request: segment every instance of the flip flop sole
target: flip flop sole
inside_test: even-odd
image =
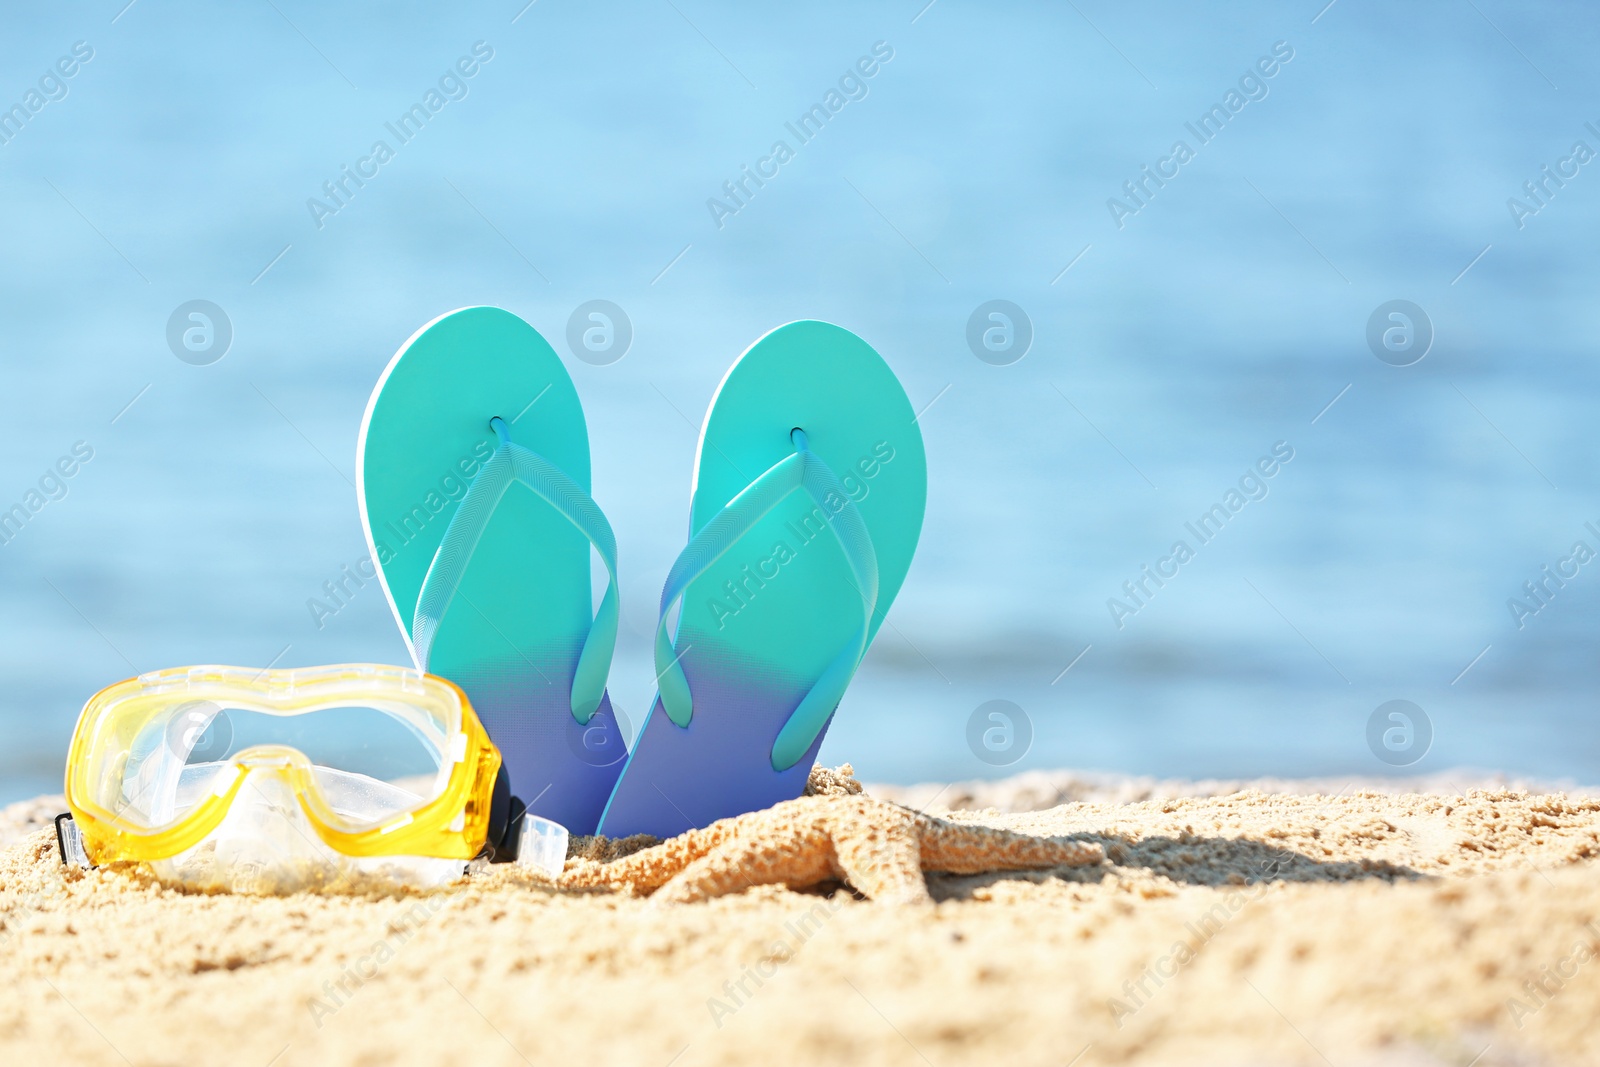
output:
[[[413,335],[386,368],[368,404],[358,448],[358,495],[369,547],[408,649],[419,589],[455,509],[479,467],[494,451],[493,415],[507,421],[517,442],[549,459],[587,492],[591,483],[588,440],[582,408],[571,380],[551,346],[528,323],[501,309],[475,306],[440,316]],[[462,686],[501,751],[514,788],[534,812],[579,833],[592,832],[621,767],[625,746],[607,698],[587,725],[577,723],[570,710],[572,678],[592,617],[589,544],[579,531],[526,487],[512,484],[490,519],[432,647],[427,668]]]
[[[846,558],[821,508],[798,490],[760,520],[684,593],[675,645],[694,700],[688,727],[673,724],[658,699],[641,728],[638,740],[601,820],[601,832],[613,837],[643,832],[666,836],[800,795],[827,726],[795,765],[777,771],[770,760],[774,742],[795,707],[860,625],[862,603]],[[926,498],[926,462],[921,434],[904,390],[882,357],[856,335],[831,324],[803,320],[775,329],[747,349],[722,381],[702,431],[691,508],[691,531],[698,531],[757,476],[795,451],[790,431],[803,428],[812,451],[838,475],[868,528],[878,559],[879,591],[870,633],[875,633],[906,576],[919,536]]]

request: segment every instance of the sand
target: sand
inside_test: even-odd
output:
[[[1237,792],[1194,783],[1137,784],[1080,776],[1086,798],[1047,807],[1038,775],[982,788],[995,807],[943,815],[958,824],[1100,841],[1108,858],[1098,866],[926,878],[936,904],[901,906],[866,900],[834,882],[800,892],[772,885],[676,907],[626,892],[561,892],[506,867],[432,896],[259,898],[192,895],[162,887],[137,867],[70,872],[57,862],[52,832],[28,828],[60,805],[48,798],[0,814],[19,838],[0,853],[0,1043],[7,1063],[168,1064],[672,1064],[1039,1064],[1580,1064],[1600,1062],[1600,801],[1586,795],[1433,785],[1427,794],[1362,787],[1316,795],[1283,782]],[[632,851],[597,844],[588,841],[585,856]]]

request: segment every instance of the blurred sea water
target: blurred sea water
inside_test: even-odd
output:
[[[636,728],[654,693],[648,646],[661,582],[684,539],[697,427],[727,365],[766,329],[800,317],[833,320],[868,339],[898,372],[920,416],[931,472],[919,558],[821,753],[875,780],[915,781],[1068,766],[1170,776],[1367,775],[1395,770],[1367,740],[1374,710],[1398,698],[1422,708],[1432,741],[1402,772],[1469,766],[1592,782],[1600,773],[1595,644],[1600,565],[1577,565],[1575,542],[1600,551],[1592,411],[1600,393],[1593,312],[1600,177],[1574,146],[1600,151],[1594,20],[1567,4],[1110,5],[841,5],[793,10],[709,4],[534,5],[184,8],[67,3],[17,12],[0,44],[0,106],[26,110],[0,126],[5,255],[0,260],[0,507],[29,511],[0,545],[0,801],[56,789],[75,713],[97,688],[140,671],[189,663],[405,662],[404,644],[375,581],[320,612],[310,605],[365,556],[353,485],[356,432],[376,375],[414,329],[452,307],[496,303],[528,319],[565,356],[590,420],[595,490],[621,542],[623,627],[611,693]],[[603,366],[579,358],[567,340],[573,309],[599,298],[623,308],[633,333],[624,358]],[[1432,338],[1424,359],[1396,367],[1368,346],[1372,313],[1394,299],[1419,305]],[[189,300],[214,302],[232,330],[225,356],[206,364],[175,358],[167,322]],[[975,308],[1010,300],[1032,328],[1027,354],[1003,366],[980,359],[967,340]],[[1015,705],[999,755],[969,745],[974,713],[994,699]],[[1229,517],[1203,541],[1189,527],[1220,503]]]

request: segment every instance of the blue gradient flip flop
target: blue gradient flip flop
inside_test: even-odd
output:
[[[661,601],[655,653],[659,692],[600,822],[600,833],[615,837],[644,832],[663,837],[800,796],[831,717],[906,575],[919,537],[926,497],[926,460],[920,432],[905,392],[885,361],[864,341],[839,326],[802,320],[774,329],[746,350],[720,384],[701,433],[691,505],[691,539],[669,572]],[[669,637],[669,616],[680,605],[675,636]]]
[[[593,832],[627,752],[605,689],[617,628],[616,547],[611,527],[589,494],[590,460],[585,419],[573,383],[552,347],[528,323],[502,309],[475,306],[440,316],[411,337],[387,366],[368,403],[358,444],[357,473],[362,522],[381,582],[417,666],[461,685],[503,756],[513,789],[534,813],[580,834]],[[592,610],[590,549],[603,559],[611,580],[596,612]]]

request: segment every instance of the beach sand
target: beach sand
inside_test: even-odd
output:
[[[706,1064],[1077,1064],[1600,1064],[1600,802],[1586,792],[1530,793],[1507,781],[1456,775],[1415,783],[1175,783],[1058,772],[994,783],[867,789],[867,794],[923,804],[953,822],[1100,842],[1103,864],[1025,872],[926,876],[936,905],[900,906],[867,900],[834,882],[800,892],[773,885],[677,907],[620,891],[561,892],[504,866],[430,897],[204,896],[165,889],[137,868],[67,871],[40,820],[60,810],[59,797],[13,806],[0,817],[0,1021],[0,1046],[11,1064],[616,1064],[683,1067]],[[586,841],[579,851],[594,857],[625,851]]]

